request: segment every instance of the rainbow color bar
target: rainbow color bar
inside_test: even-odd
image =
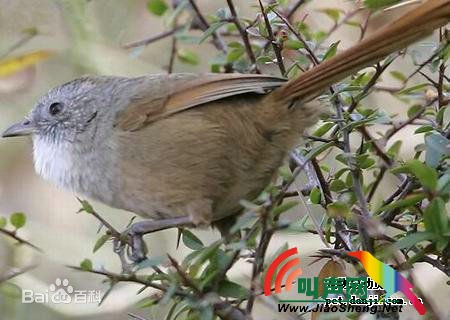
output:
[[[412,291],[413,287],[412,284],[399,273],[389,266],[376,259],[372,254],[366,251],[355,251],[353,252],[348,252],[347,254],[360,260],[369,277],[386,291],[386,298],[399,291],[401,291],[406,296],[416,309],[420,315],[425,315],[426,309],[423,304]]]

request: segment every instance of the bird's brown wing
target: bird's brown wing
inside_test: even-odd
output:
[[[159,83],[158,87],[166,89],[156,93],[154,92],[147,97],[141,97],[134,102],[125,110],[119,114],[115,126],[125,131],[136,131],[150,123],[173,114],[210,102],[216,101],[224,98],[247,93],[257,93],[264,94],[271,91],[286,82],[286,79],[263,75],[239,74],[172,74],[174,75],[161,76],[157,79]]]

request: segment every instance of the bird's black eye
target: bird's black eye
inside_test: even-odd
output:
[[[49,113],[53,116],[57,115],[58,114],[62,111],[63,107],[64,106],[60,103],[56,102],[57,103],[52,103],[49,107]]]

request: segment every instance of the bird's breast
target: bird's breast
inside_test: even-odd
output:
[[[93,199],[101,201],[107,204],[111,204],[113,200],[115,181],[113,181],[114,175],[114,160],[111,156],[111,152],[106,152],[92,148],[89,152],[78,150],[77,146],[72,143],[67,142],[55,143],[36,136],[33,140],[33,151],[35,171],[42,177],[59,187]]]

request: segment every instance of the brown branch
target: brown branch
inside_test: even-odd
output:
[[[342,20],[334,24],[332,28],[327,32],[326,37],[325,37],[317,44],[316,48],[319,48],[322,43],[327,39],[336,31],[343,25],[351,18],[361,11],[365,9],[363,8],[358,8],[354,10],[347,13]]]
[[[176,56],[177,52],[177,41],[176,37],[172,37],[171,55],[170,56],[168,68],[168,73],[170,74],[173,72],[175,61]]]
[[[262,224],[261,235],[261,239],[258,246],[256,250],[255,257],[252,264],[252,272],[250,288],[250,295],[247,302],[246,308],[246,312],[249,316],[252,311],[256,297],[257,283],[257,278],[263,270],[264,262],[265,255],[272,236],[274,232],[268,230],[267,220],[269,216],[269,212],[266,208],[262,214],[261,222]]]
[[[398,132],[422,116],[422,115],[426,110],[426,108],[427,106],[432,104],[436,99],[433,100],[433,101],[429,103],[420,110],[413,116],[407,120],[403,122],[401,122],[386,133],[384,139],[385,137],[386,141],[388,140]]]
[[[251,62],[256,73],[260,73],[256,62],[256,58],[252,48],[250,42],[248,35],[246,31],[243,27],[239,20],[236,9],[232,0],[227,0],[227,3],[230,10],[232,16],[231,18],[232,20],[239,32],[243,41],[244,45],[247,55]]]
[[[210,26],[210,25],[204,16],[201,12],[195,1],[196,0],[189,0],[189,4],[190,3],[200,22],[201,22],[203,31],[207,30]],[[220,51],[224,53],[227,53],[227,47],[223,40],[217,32],[216,31],[212,33],[213,42],[216,48]]]
[[[286,25],[288,28],[296,37],[303,45],[305,49],[308,53],[308,57],[315,66],[319,64],[320,62],[319,60],[316,56],[314,52],[309,46],[307,42],[296,29],[292,26],[288,20],[275,10],[272,10]]]
[[[135,48],[137,47],[146,46],[159,40],[166,38],[175,34],[175,33],[183,28],[183,26],[180,26],[165,32],[163,32],[155,36],[145,39],[123,45],[122,48],[127,49]]]
[[[38,247],[26,240],[25,240],[18,236],[17,235],[15,231],[10,231],[3,228],[0,228],[0,232],[17,241],[21,244],[24,244],[42,253],[44,251]]]
[[[353,190],[360,207],[362,215],[362,218],[358,219],[358,228],[360,232],[362,241],[363,249],[370,252],[373,252],[373,240],[369,235],[365,226],[367,219],[370,219],[372,215],[369,210],[367,201],[363,191],[362,183],[360,177],[360,172],[358,168],[356,168],[351,157],[348,157],[347,163],[351,173],[353,182]],[[340,128],[343,138],[344,148],[344,152],[351,156],[350,133],[348,127],[342,122],[338,122],[338,127]],[[338,94],[333,101],[335,106],[336,111],[336,115],[338,119],[343,119],[343,107]],[[332,87],[331,92],[334,96],[334,90]]]
[[[386,172],[386,166],[385,168],[384,166],[380,168],[380,171],[375,180],[371,188],[367,197],[367,201],[370,203],[374,196],[376,191],[382,180]]]
[[[383,73],[391,64],[394,60],[395,59],[390,59],[392,60],[387,63],[386,63],[382,66],[378,63],[375,67],[376,71],[369,81],[368,82],[357,96],[353,98],[352,103],[349,107],[348,110],[349,113],[353,112],[354,110],[362,99],[367,96],[367,95],[370,91],[375,85],[380,77]]]
[[[365,35],[366,34],[369,23],[372,13],[372,11],[369,11],[364,22],[361,26],[360,41],[364,39]]]
[[[170,262],[180,276],[185,286],[190,287],[194,292],[197,295],[201,298],[203,295],[203,293],[198,287],[188,276],[175,259],[169,254],[167,254],[168,257]]]
[[[288,10],[286,14],[286,18],[290,21],[293,16],[296,12],[306,1],[307,0],[300,0],[298,1],[292,5],[291,6]]]
[[[268,34],[268,39],[272,45],[277,61],[278,66],[283,77],[286,76],[286,69],[284,65],[283,58],[281,54],[281,49],[274,36],[273,30],[267,15],[265,11],[265,9],[261,1],[262,0],[258,0],[261,12],[263,16]]]

